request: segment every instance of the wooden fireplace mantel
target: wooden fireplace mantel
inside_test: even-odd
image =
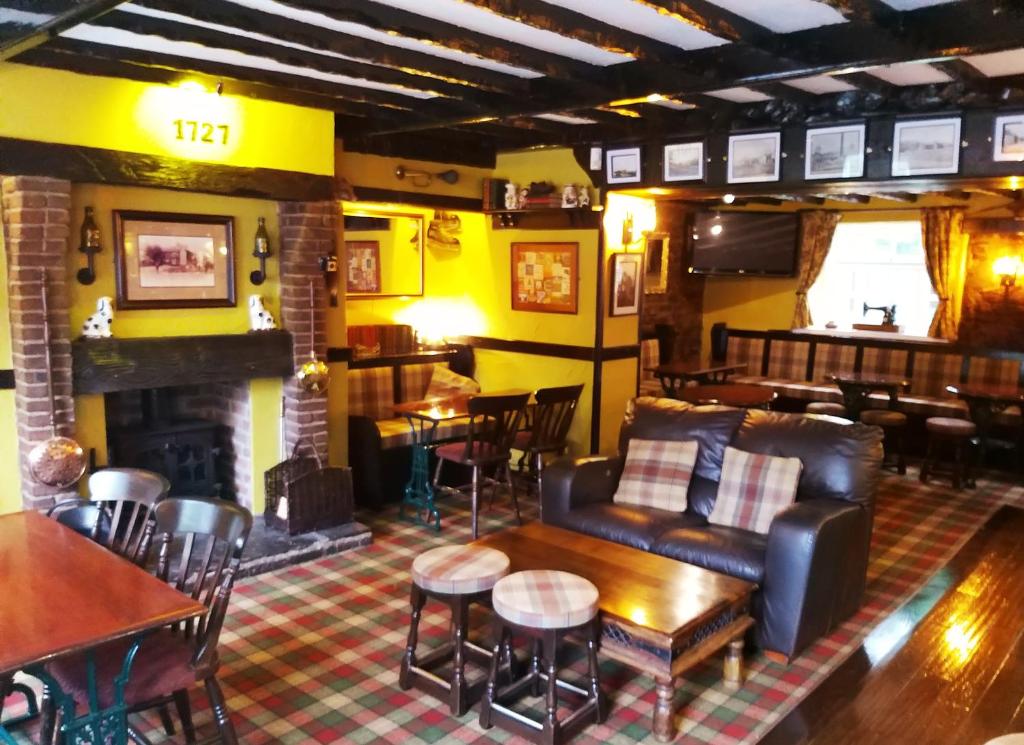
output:
[[[72,342],[73,393],[79,395],[270,377],[289,377],[294,371],[291,334],[283,329],[248,333],[200,336],[91,339],[80,338]]]

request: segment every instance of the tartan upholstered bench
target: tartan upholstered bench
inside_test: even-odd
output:
[[[505,554],[495,549],[471,546],[443,546],[421,553],[412,564],[411,618],[407,645],[401,664],[399,683],[403,690],[415,688],[448,702],[451,713],[456,716],[462,716],[481,694],[485,681],[482,677],[472,685],[468,683],[465,674],[465,664],[467,656],[485,668],[490,661],[490,652],[469,640],[469,608],[471,603],[488,601],[495,584],[509,572],[510,561]],[[451,612],[452,628],[451,641],[432,651],[422,658],[417,657],[419,622],[427,598],[433,598],[448,605]],[[450,676],[446,681],[433,671],[448,661],[452,662]],[[511,665],[510,648],[505,649]]]
[[[590,581],[571,573],[551,570],[530,570],[508,575],[495,584],[492,594],[495,640],[485,695],[481,704],[480,725],[485,728],[497,725],[540,745],[555,745],[566,741],[589,724],[604,722],[608,708],[606,696],[600,687],[597,648],[601,631],[598,616],[598,590]],[[586,690],[559,678],[556,659],[560,642],[571,633],[585,641],[588,665],[588,686]],[[512,679],[507,685],[499,686],[499,661],[503,650],[511,644],[512,634],[532,639],[533,647],[529,669],[522,676]],[[512,705],[526,693],[545,697],[543,715],[540,722],[512,710]],[[572,713],[560,720],[557,716],[559,705],[559,688],[584,700]]]

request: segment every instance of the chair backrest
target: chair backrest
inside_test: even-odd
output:
[[[183,624],[183,634],[197,638],[197,648],[194,664],[213,661],[234,580],[253,521],[251,513],[237,504],[223,500],[194,498],[172,498],[161,501],[155,508],[156,536],[158,551],[156,575],[181,592],[206,605],[209,611],[203,618]]]
[[[478,395],[471,398],[468,403],[468,412],[470,419],[466,445],[466,459],[495,458],[508,457],[515,437],[519,429],[530,393],[505,395]]]
[[[110,517],[101,504],[78,498],[72,498],[57,502],[47,511],[47,515],[66,527],[83,536],[99,543],[105,543],[110,532]]]
[[[564,447],[578,401],[583,389],[583,384],[539,389],[535,392],[536,405],[533,411],[533,419],[528,449],[539,450],[559,450]]]
[[[156,504],[167,497],[170,487],[169,481],[160,474],[136,468],[108,468],[93,473],[89,478],[89,500],[101,505],[109,518],[111,528],[104,537],[97,535],[92,538],[112,551],[139,565],[144,565],[148,559],[154,527],[151,515]]]

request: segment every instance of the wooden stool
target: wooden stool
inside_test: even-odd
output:
[[[600,632],[598,616],[598,590],[589,580],[567,572],[547,570],[534,570],[514,573],[500,580],[493,588],[492,603],[494,608],[495,640],[486,692],[481,705],[479,724],[486,729],[496,724],[533,742],[548,745],[565,742],[588,724],[603,722],[607,716],[607,700],[600,686],[597,654]],[[557,655],[559,641],[574,632],[585,640],[589,670],[588,691],[558,678]],[[531,664],[526,674],[503,687],[498,686],[499,660],[503,646],[510,642],[513,633],[533,639]],[[528,692],[536,697],[540,695],[544,685],[545,713],[540,722],[512,710],[510,706]],[[582,704],[561,721],[557,717],[559,688],[584,699]]]
[[[965,446],[969,445],[977,432],[977,426],[972,422],[967,420],[947,417],[932,417],[925,420],[925,425],[928,436],[927,450],[920,474],[920,481],[925,484],[931,474],[938,473],[951,475],[953,488],[959,490],[963,482],[968,486],[974,486],[969,462],[965,464],[964,452]],[[943,443],[948,444],[952,450],[953,464],[951,469],[937,468],[938,453]]]
[[[893,468],[901,475],[906,474],[906,467],[904,443],[904,436],[907,424],[907,416],[901,412],[884,409],[865,409],[861,414],[860,419],[863,424],[878,426],[884,430],[884,452],[883,467]]]
[[[482,692],[486,681],[483,677],[470,687],[465,678],[465,662],[467,655],[484,668],[489,665],[492,653],[468,640],[469,607],[472,602],[486,602],[496,582],[508,573],[510,563],[507,555],[495,549],[470,546],[444,546],[427,551],[416,558],[412,566],[411,619],[407,645],[401,664],[399,684],[404,691],[413,687],[448,702],[452,715],[461,716]],[[417,659],[418,628],[422,610],[428,596],[450,605],[452,621],[452,641],[432,651],[421,659]],[[452,660],[451,678],[446,681],[430,670]]]
[[[832,416],[843,418],[848,418],[848,414],[846,408],[843,404],[830,402],[812,402],[807,404],[805,409],[806,413],[817,414]]]

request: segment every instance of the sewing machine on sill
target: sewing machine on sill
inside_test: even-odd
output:
[[[895,322],[896,305],[884,306],[868,306],[866,302],[863,305],[863,314],[865,315],[870,311],[876,310],[883,312],[882,324],[853,323],[853,329],[860,330],[876,331],[898,333],[900,328]]]

